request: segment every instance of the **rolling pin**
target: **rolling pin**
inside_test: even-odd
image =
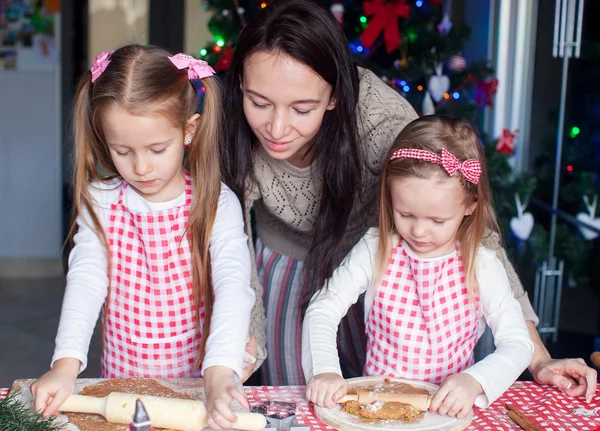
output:
[[[591,362],[593,363],[595,367],[600,368],[600,352],[593,352],[590,357]]]
[[[97,397],[77,395],[70,396],[58,410],[62,412],[70,412],[89,413],[102,415],[108,422],[124,424],[130,424],[135,411],[135,406],[138,399],[142,401],[154,428],[169,428],[184,431],[200,431],[207,426],[207,412],[204,403],[198,400],[179,399],[114,392],[102,398]],[[267,423],[265,417],[257,413],[241,412],[234,412],[239,419],[233,424],[232,429],[255,431],[264,429]]]
[[[415,394],[393,393],[389,393],[366,391],[357,391],[357,394],[348,394],[336,402],[341,403],[349,401],[358,401],[359,404],[371,404],[378,401],[385,402],[398,402],[412,405],[416,409],[423,411],[428,411],[433,396],[429,394]]]

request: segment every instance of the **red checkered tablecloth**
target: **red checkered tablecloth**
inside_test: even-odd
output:
[[[581,399],[568,397],[552,387],[540,385],[534,382],[516,382],[508,391],[491,406],[484,410],[476,408],[474,420],[466,430],[471,431],[523,431],[520,427],[509,419],[504,406],[508,403],[518,408],[533,419],[542,429],[557,431],[600,431],[600,388],[596,393],[590,405]],[[313,407],[307,401],[304,396],[304,386],[270,387],[245,387],[248,400],[251,405],[258,405],[270,400],[292,402],[297,403],[297,412],[298,422],[308,424],[313,431],[324,431],[333,429],[320,422],[316,417]]]
[[[572,398],[564,395],[559,391],[551,387],[539,385],[534,382],[516,382],[508,391],[491,406],[485,410],[475,409],[475,417],[472,423],[466,430],[471,431],[522,431],[520,427],[511,421],[506,414],[504,406],[508,403],[518,408],[533,419],[542,429],[554,431],[600,431],[600,387],[589,405],[580,398]],[[326,431],[334,429],[323,424],[317,419],[313,408],[304,397],[304,386],[290,386],[274,387],[262,386],[260,387],[245,387],[248,400],[251,405],[259,405],[267,401],[277,401],[294,402],[297,406],[297,418],[299,422],[310,425],[312,431]],[[9,389],[0,388],[0,399],[7,396]]]

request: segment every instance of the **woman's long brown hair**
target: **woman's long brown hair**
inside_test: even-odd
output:
[[[74,116],[75,166],[74,172],[73,211],[68,240],[72,242],[77,230],[77,219],[79,215],[89,216],[93,228],[101,239],[110,262],[110,253],[106,237],[94,208],[89,189],[94,181],[118,186],[120,177],[112,161],[101,126],[101,117],[108,107],[117,106],[134,115],[158,115],[166,117],[186,134],[188,121],[196,112],[198,105],[198,95],[189,80],[187,69],[178,70],[168,58],[172,54],[158,47],[135,45],[127,45],[117,50],[111,55],[109,65],[99,78],[92,84],[90,71],[81,78],[75,97]],[[221,88],[217,78],[209,77],[200,81],[205,93],[202,116],[184,156],[183,165],[190,173],[193,190],[193,198],[186,231],[191,250],[192,268],[193,300],[197,310],[203,299],[205,306],[205,318],[197,323],[203,327],[203,337],[196,365],[200,364],[204,355],[204,348],[209,331],[213,300],[209,246],[221,188],[218,150],[221,109]]]
[[[379,225],[379,242],[377,258],[377,274],[381,275],[385,272],[393,245],[391,241],[393,234],[398,234],[394,224],[393,210],[391,201],[390,184],[393,179],[405,177],[431,178],[449,176],[440,165],[417,159],[391,159],[392,154],[397,150],[405,148],[426,150],[438,154],[445,148],[461,162],[470,159],[475,159],[481,163],[482,170],[478,185],[471,184],[458,174],[457,179],[465,189],[467,204],[476,203],[476,208],[472,214],[464,217],[461,223],[457,234],[465,267],[465,274],[469,291],[474,292],[476,288],[476,254],[486,232],[500,232],[492,201],[484,150],[476,132],[466,120],[436,115],[420,117],[406,126],[399,134],[390,149],[383,167],[379,189],[380,216]]]

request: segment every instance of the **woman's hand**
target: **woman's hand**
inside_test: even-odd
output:
[[[433,398],[429,410],[430,412],[445,415],[454,416],[460,419],[466,418],[470,412],[477,396],[483,392],[481,385],[470,375],[466,373],[458,373],[447,378]]]
[[[53,368],[31,384],[30,389],[34,399],[34,411],[41,414],[45,418],[57,414],[59,408],[70,395],[74,394],[75,382],[81,366],[81,362],[74,358],[64,358],[55,362]]]
[[[333,407],[335,403],[345,395],[348,389],[348,383],[344,378],[336,373],[321,373],[312,378],[307,385],[306,390],[306,397],[308,400],[321,407],[325,407],[329,408]]]
[[[585,361],[581,358],[573,359],[552,359],[549,353],[543,343],[535,325],[532,321],[527,321],[528,330],[534,345],[534,352],[532,360],[528,369],[537,383],[552,385],[572,397],[585,395],[586,402],[590,403],[597,387],[597,371],[587,366]]]
[[[551,385],[561,390],[566,394],[570,396],[585,396],[586,401],[590,403],[597,387],[597,371],[587,366],[585,361],[580,358],[575,359],[571,358],[567,359],[553,359],[548,357],[530,365],[529,369],[534,378],[537,383]]]
[[[207,425],[214,430],[231,429],[234,422],[237,421],[237,416],[231,411],[231,403],[234,399],[239,402],[242,407],[249,408],[245,395],[239,390],[234,378],[235,374],[233,370],[227,367],[221,366],[213,366],[206,369],[204,373],[204,379],[207,404]]]

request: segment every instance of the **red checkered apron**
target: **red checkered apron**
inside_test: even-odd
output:
[[[171,378],[200,376],[200,371],[194,367],[201,339],[201,331],[197,326],[199,311],[201,322],[204,317],[204,301],[197,310],[193,306],[191,260],[190,248],[185,230],[191,205],[192,191],[190,178],[186,172],[185,204],[174,208],[144,213],[130,211],[123,203],[123,196],[128,185],[123,182],[118,202],[111,207],[107,237],[109,241],[111,273],[110,292],[104,334],[104,347],[101,364],[101,376],[105,378],[130,377]]]
[[[456,254],[435,259],[422,260],[408,254],[402,243],[393,249],[387,270],[375,295],[366,326],[368,343],[364,375],[380,375],[440,383],[448,376],[462,371],[474,363],[474,348],[478,339],[477,327],[479,308],[479,298],[469,294],[465,281],[463,262],[458,249]]]

